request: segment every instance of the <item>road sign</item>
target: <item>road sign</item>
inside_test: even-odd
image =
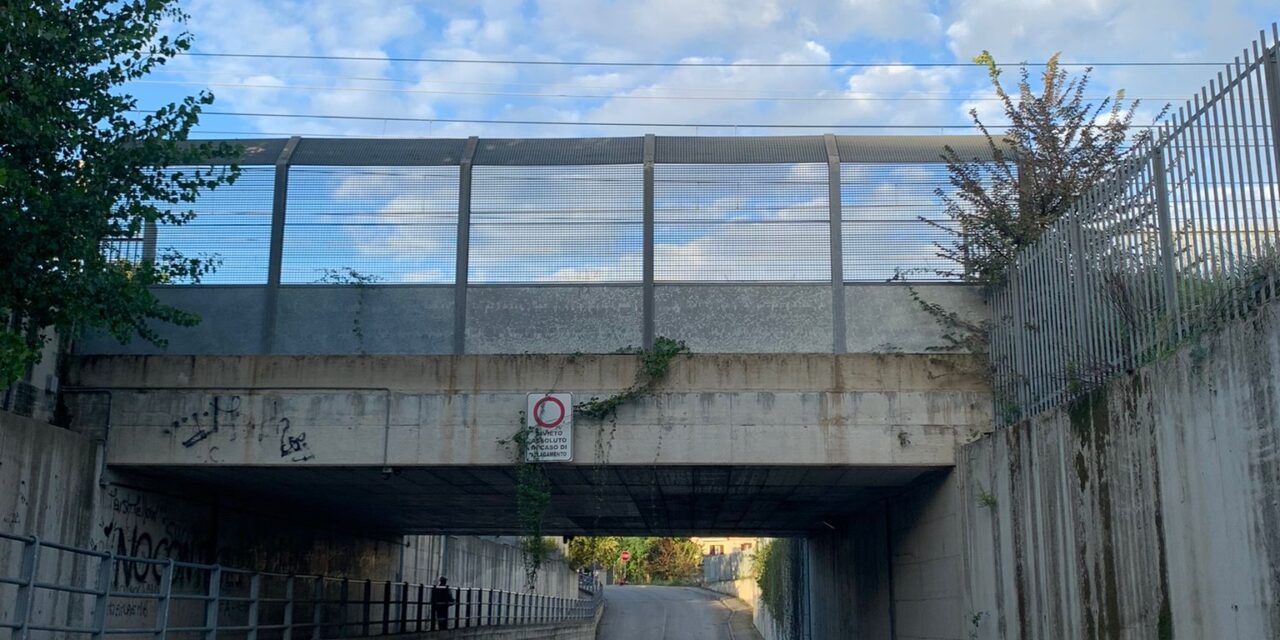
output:
[[[620,555],[621,561],[625,563],[630,559],[631,555],[629,551],[623,550]]]
[[[573,422],[573,406],[571,393],[541,393],[528,395],[526,409],[528,441],[525,458],[527,462],[566,462],[572,460]]]

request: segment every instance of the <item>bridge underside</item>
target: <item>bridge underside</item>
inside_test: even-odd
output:
[[[702,466],[651,466],[643,467],[558,465],[547,467],[552,496],[545,522],[547,535],[701,535],[720,534],[797,535],[818,531],[874,500],[903,490],[937,467],[762,466],[758,467]],[[264,467],[175,466],[132,469],[127,472],[193,494],[239,499],[278,513],[325,514],[328,520],[358,524],[363,530],[389,533],[512,535],[520,533],[515,503],[514,470],[511,466],[409,467],[395,469],[389,474],[375,467],[274,468]]]

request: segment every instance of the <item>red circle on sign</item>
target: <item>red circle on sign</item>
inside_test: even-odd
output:
[[[540,427],[550,429],[557,427],[562,423],[566,415],[566,411],[562,402],[553,396],[545,396],[537,401],[534,405],[533,410],[533,417],[536,424]],[[541,414],[543,406],[548,403],[553,403],[559,410],[558,417],[551,421],[544,421]]]
[[[621,552],[620,557],[623,562],[625,562],[629,560],[631,556],[630,552],[625,550]]]

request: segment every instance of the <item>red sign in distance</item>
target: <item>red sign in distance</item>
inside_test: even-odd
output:
[[[631,556],[629,551],[623,550],[620,555],[620,559],[624,562],[628,562]]]

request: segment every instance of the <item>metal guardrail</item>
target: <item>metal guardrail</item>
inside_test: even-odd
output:
[[[991,352],[1000,422],[1007,424],[1053,408],[1117,375],[1145,366],[1193,337],[1248,314],[1280,293],[1280,58],[1280,33],[1273,24],[1270,40],[1266,33],[1141,144],[1132,149],[1112,177],[1082,195],[1069,213],[1045,230],[1039,241],[1019,254],[1009,271],[1007,284],[994,293]]]
[[[215,640],[221,635],[252,640],[308,638],[314,640],[433,632],[442,629],[560,623],[592,619],[602,602],[600,587],[594,585],[588,598],[565,598],[481,588],[449,587],[453,602],[442,619],[432,615],[432,585],[253,571],[207,564],[116,555],[0,532],[0,541],[20,542],[22,546],[19,575],[0,575],[0,587],[11,585],[17,588],[13,602],[0,602],[0,612],[9,611],[8,617],[0,616],[0,629],[10,629],[12,640],[28,640],[37,632],[83,636],[99,640],[111,636],[165,638],[170,635],[198,636],[203,640]],[[92,564],[92,585],[42,581],[41,558],[49,551],[66,553]],[[79,626],[56,623],[54,617],[37,618],[35,608],[41,593],[85,598],[86,623]],[[112,603],[141,601],[155,603],[154,625],[142,628],[109,627],[107,613]],[[113,578],[119,569],[134,570],[140,564],[158,569],[159,580],[154,591],[121,590]],[[203,622],[196,624],[174,622],[171,614],[184,603],[194,603],[184,613],[196,612]],[[199,589],[176,589],[175,580],[180,574],[188,584],[198,574]]]

